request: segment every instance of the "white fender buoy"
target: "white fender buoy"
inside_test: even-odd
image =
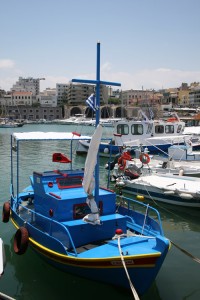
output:
[[[107,148],[105,148],[104,151],[105,154],[108,154],[109,153],[109,149]]]
[[[179,176],[183,176],[184,175],[184,171],[185,170],[181,169],[179,171]]]
[[[180,193],[179,196],[184,199],[188,199],[189,200],[193,198],[194,197],[190,194],[186,193]]]
[[[169,195],[174,195],[175,192],[171,190],[167,191],[169,190],[165,191],[164,190],[164,194]]]

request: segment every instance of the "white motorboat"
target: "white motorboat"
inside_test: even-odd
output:
[[[156,201],[174,205],[195,208],[200,208],[200,178],[194,177],[174,175],[169,173],[167,174],[162,174],[153,174],[140,176],[139,178],[131,180],[127,178],[123,177],[119,177],[116,182],[116,186],[123,190],[125,192],[134,195],[138,197],[142,197]]]
[[[123,119],[114,123],[114,138],[111,143],[105,142],[100,143],[100,153],[111,153],[115,154],[119,153],[123,146],[129,146],[133,148],[137,148],[141,143],[145,148],[146,146],[151,153],[156,153],[160,151],[167,151],[170,146],[176,144],[183,144],[190,139],[190,135],[183,135],[183,131],[185,127],[185,123],[180,120],[177,115],[173,118],[166,120],[161,119],[157,120],[149,119],[141,109],[138,113],[137,119],[130,120],[126,119]],[[79,146],[77,149],[78,154],[86,153],[88,150],[90,141],[80,141]]]
[[[124,152],[115,156],[114,160],[108,161],[105,167],[106,169],[110,169],[110,177],[112,181],[115,181],[118,177],[125,176],[131,179],[135,179],[142,175],[157,174],[170,174],[179,175],[200,177],[200,159],[198,164],[196,161],[192,161],[188,162],[180,159],[177,161],[173,155],[163,156],[154,155],[150,155],[146,152],[141,152],[139,149],[135,151],[135,157],[133,158],[127,148]],[[176,148],[180,151],[177,145]],[[173,149],[174,146],[170,147]],[[181,152],[182,156],[184,154]]]

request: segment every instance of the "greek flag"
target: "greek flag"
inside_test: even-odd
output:
[[[86,101],[87,105],[94,111],[96,111],[95,102],[96,98],[95,100],[95,95],[93,94],[91,94]]]

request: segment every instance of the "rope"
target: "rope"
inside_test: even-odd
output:
[[[177,248],[185,254],[191,258],[198,263],[200,263],[200,259],[196,257],[195,257],[190,253],[185,250],[176,244],[172,241],[170,240],[171,243]]]
[[[120,244],[120,235],[118,238],[118,246],[121,258],[122,263],[128,279],[129,283],[130,286],[135,300],[140,300],[140,299],[132,283],[127,269],[126,266],[122,252]]]
[[[8,300],[15,300],[15,299],[5,294],[0,292],[0,299],[5,300],[3,299]]]
[[[169,239],[172,244],[178,249],[191,258],[195,261],[195,262],[200,263],[200,259],[196,257],[195,257],[190,253],[176,244],[171,240]],[[167,209],[157,203],[151,196],[148,190],[147,191],[147,187],[144,185],[145,188],[147,193],[148,193],[150,199],[153,201],[155,205],[164,210],[176,216],[178,216],[178,215]]]

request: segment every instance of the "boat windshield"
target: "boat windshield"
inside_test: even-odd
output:
[[[117,134],[126,135],[130,134],[129,133],[129,126],[126,124],[118,124],[117,127]]]

